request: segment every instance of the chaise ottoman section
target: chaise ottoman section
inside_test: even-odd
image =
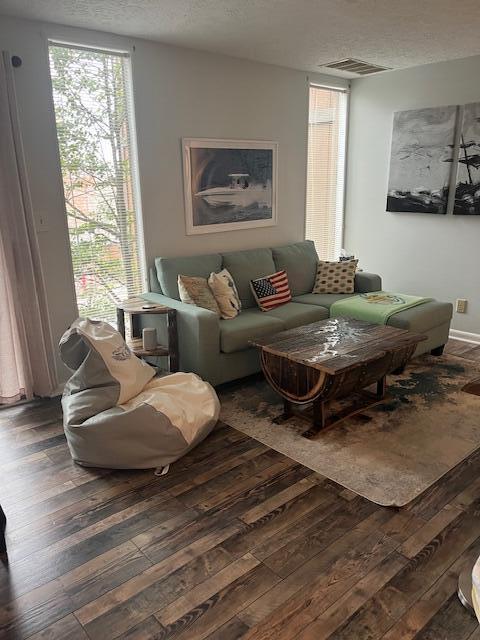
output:
[[[453,305],[450,303],[432,300],[392,315],[387,322],[387,325],[406,330],[427,335],[427,340],[419,344],[414,355],[418,355],[428,352],[434,352],[434,355],[441,355],[444,346],[448,339],[451,319],[453,314]]]

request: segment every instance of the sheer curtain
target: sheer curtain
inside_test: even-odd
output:
[[[0,292],[0,404],[15,402],[23,397],[30,399],[33,395],[46,396],[51,394],[57,386],[53,349],[48,319],[44,285],[25,169],[10,58],[8,52],[2,52],[0,63]]]

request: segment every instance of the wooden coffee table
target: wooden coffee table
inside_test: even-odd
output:
[[[284,400],[284,411],[274,422],[282,422],[293,416],[308,417],[312,426],[303,436],[312,437],[321,430],[382,401],[386,393],[386,376],[391,372],[402,369],[412,356],[418,343],[425,340],[426,336],[384,325],[378,325],[345,318],[333,318],[250,341],[252,345],[260,348],[262,369],[268,382]],[[354,400],[351,406],[327,420],[327,404],[331,399],[352,395]],[[376,394],[362,392],[359,405],[358,392],[373,384],[377,383]],[[312,409],[311,415],[306,411],[296,412],[295,407],[310,404]]]

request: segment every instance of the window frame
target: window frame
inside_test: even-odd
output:
[[[341,248],[344,248],[346,211],[347,197],[347,168],[349,145],[350,104],[351,85],[349,81],[345,86],[324,83],[320,81],[311,80],[307,76],[307,88],[306,131],[306,155],[305,176],[304,239],[307,239],[307,216],[308,194],[308,151],[309,147],[310,103],[310,92],[312,88],[334,91],[345,94],[346,103],[345,114],[345,129],[344,158],[342,170],[342,179],[343,185],[341,198],[342,213],[340,223],[340,240]]]
[[[134,204],[135,214],[137,255],[141,281],[145,291],[149,292],[149,270],[146,255],[146,249],[141,182],[139,164],[136,112],[133,68],[135,51],[135,46],[123,47],[105,46],[65,39],[44,33],[47,64],[50,83],[50,95],[58,158],[59,181],[62,186],[62,205],[66,222],[68,215],[63,189],[63,178],[58,139],[50,58],[50,47],[55,46],[121,57],[125,59],[126,98],[129,104],[128,110],[130,149],[132,157],[131,164],[132,195]],[[66,224],[65,229],[69,257],[71,264],[71,275],[73,298],[77,313],[79,314],[68,226]]]

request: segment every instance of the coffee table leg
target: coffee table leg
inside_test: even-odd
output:
[[[322,400],[318,399],[313,402],[313,423],[310,429],[303,433],[303,437],[307,438],[311,438],[317,435],[319,431],[325,428],[326,424],[326,402]]]
[[[386,393],[386,386],[387,388],[386,381],[386,376],[383,376],[377,383],[377,389],[376,394],[379,399],[381,399],[385,397]]]
[[[282,414],[273,419],[274,424],[280,424],[289,419],[294,415],[292,404],[288,399],[283,399],[283,405],[284,409]]]

